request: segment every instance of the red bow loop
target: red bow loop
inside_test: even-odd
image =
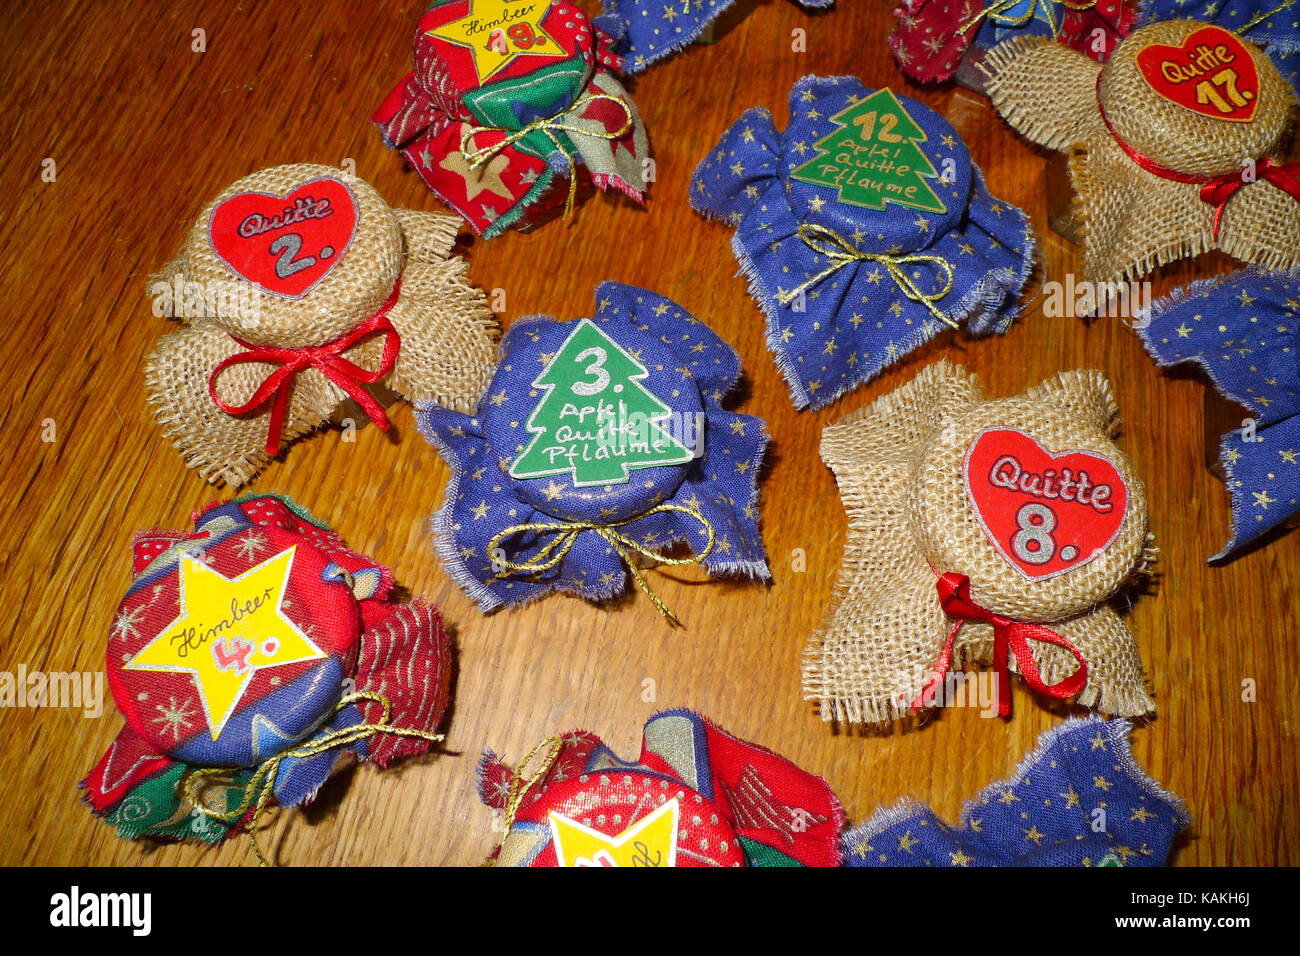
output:
[[[912,710],[919,709],[935,687],[944,680],[950,667],[956,636],[968,620],[989,622],[994,630],[994,671],[998,677],[999,716],[1008,717],[1011,707],[1011,689],[1009,656],[1014,655],[1021,675],[1033,690],[1060,699],[1071,697],[1083,689],[1087,679],[1087,665],[1079,651],[1066,639],[1046,626],[1031,622],[1017,621],[992,612],[974,602],[970,595],[970,581],[966,575],[949,572],[938,576],[936,584],[941,606],[945,613],[957,619],[946,640],[934,675],[911,705]],[[1052,686],[1045,683],[1029,644],[1031,640],[1056,645],[1069,651],[1079,664],[1078,669]]]
[[[1136,149],[1121,137],[1107,115],[1101,97],[1102,74],[1098,73],[1097,100],[1101,119],[1114,141],[1133,162],[1146,171],[1169,181],[1201,186],[1200,195],[1202,201],[1215,207],[1213,230],[1213,240],[1218,243],[1222,219],[1227,203],[1238,190],[1253,181],[1243,178],[1244,169],[1214,176],[1204,176],[1180,172],[1162,164]],[[1266,156],[1255,161],[1256,178],[1266,181],[1284,191],[1300,204],[1300,163],[1279,164]]]
[[[1200,193],[1201,200],[1215,207],[1213,238],[1218,241],[1221,222],[1227,203],[1237,191],[1248,183],[1241,172],[1235,171],[1211,179],[1203,184]],[[1255,163],[1256,178],[1268,181],[1300,203],[1300,163],[1278,164],[1267,156]]]
[[[213,402],[224,411],[233,415],[245,414],[259,408],[269,400],[273,401],[265,451],[272,458],[278,453],[280,437],[292,382],[299,373],[313,367],[357,402],[370,419],[380,429],[386,431],[389,425],[384,409],[363,386],[375,383],[393,369],[400,347],[400,337],[387,315],[400,294],[400,277],[389,296],[375,314],[341,337],[323,345],[294,348],[255,345],[231,336],[245,350],[221,361],[209,377],[209,393]],[[278,366],[262,381],[246,403],[230,405],[218,396],[216,384],[221,373],[231,366],[255,362]],[[343,353],[361,341],[375,334],[383,334],[385,341],[379,367],[372,371],[364,368],[343,357]]]

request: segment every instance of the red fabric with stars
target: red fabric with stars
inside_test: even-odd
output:
[[[963,32],[958,31],[991,5],[992,0],[911,0],[898,5],[894,12],[898,24],[889,39],[889,45],[904,72],[910,77],[921,82],[940,82],[952,78],[980,31],[982,20]],[[1132,29],[1137,15],[1122,0],[1098,0],[1093,7],[1081,10],[1064,7],[1058,41],[1101,62],[1107,59],[1118,41]],[[1101,30],[1102,49],[1094,48],[1094,30]]]
[[[560,753],[547,773],[526,792],[515,821],[545,827],[552,811],[614,837],[675,797],[680,805],[677,866],[740,866],[747,862],[738,836],[761,843],[807,866],[837,866],[840,859],[838,837],[844,823],[843,812],[826,782],[762,747],[738,739],[703,719],[713,794],[712,801],[683,781],[670,762],[644,742],[636,766],[584,770],[601,739],[585,730],[563,734]],[[516,778],[514,771],[490,751],[479,764],[480,794],[486,805],[504,811]],[[529,865],[557,866],[554,847],[549,841]],[[535,765],[523,768],[524,778],[534,773]],[[535,761],[545,754],[544,746]]]
[[[465,17],[471,10],[470,0],[433,6],[423,16],[417,28],[413,51],[414,69],[390,92],[373,116],[390,148],[400,149],[425,184],[482,235],[501,216],[514,210],[548,168],[544,160],[509,145],[485,163],[477,175],[470,175],[460,148],[471,127],[492,125],[471,113],[465,95],[479,88],[522,77],[557,60],[539,56],[518,55],[507,66],[480,82],[470,50],[430,34],[430,30]],[[542,20],[545,31],[569,53],[580,56],[586,67],[588,80],[603,73],[622,72],[624,63],[612,50],[615,40],[594,26],[583,10],[562,1],[553,5]],[[565,204],[570,186],[558,176],[548,189],[534,194],[512,228],[526,230],[549,220]],[[485,149],[503,140],[505,133],[483,132],[473,137],[472,149]],[[601,189],[612,183],[627,192],[613,177],[602,177]],[[626,120],[624,112],[607,106],[618,114],[615,130]]]

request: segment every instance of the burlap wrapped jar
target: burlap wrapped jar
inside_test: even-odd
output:
[[[1086,666],[1086,680],[1074,697],[1079,704],[1126,716],[1148,713],[1154,706],[1145,686],[1141,661],[1129,630],[1106,599],[1154,560],[1142,484],[1129,461],[1112,441],[1117,411],[1109,382],[1097,371],[1068,371],[1014,398],[986,400],[972,374],[943,361],[924,370],[910,383],[824,430],[820,454],[835,473],[850,524],[832,612],[805,649],[804,696],[819,702],[822,719],[880,725],[937,702],[917,699],[940,666],[945,644],[961,619],[946,614],[936,586],[949,573],[968,577],[971,602],[1009,622],[1043,625],[1074,647]],[[1074,565],[1044,578],[1028,577],[995,542],[971,496],[967,458],[986,432],[1020,432],[1024,447],[1037,446],[1045,463],[1071,454],[1088,456],[1097,468],[1109,466],[1125,492],[1123,505],[1093,549],[1076,548]],[[965,618],[951,646],[952,665],[988,663],[994,658],[995,628],[990,621]],[[1043,683],[1051,686],[1071,677],[1079,663],[1064,647],[1034,639],[1030,647]],[[1009,668],[1024,675],[1024,659],[1011,658]]]
[[[334,167],[302,164],[263,169],[230,185],[204,207],[179,254],[153,280],[154,310],[183,322],[186,328],[161,336],[146,363],[146,383],[155,418],[189,465],[212,483],[244,484],[265,465],[277,448],[324,423],[349,394],[323,372],[320,358],[285,378],[283,420],[273,427],[274,395],[238,415],[221,408],[247,405],[271,376],[312,350],[358,366],[359,381],[387,386],[411,401],[431,401],[458,409],[472,409],[494,368],[494,320],[481,291],[467,284],[468,263],[450,254],[459,223],[455,217],[391,208],[371,185]],[[337,348],[377,315],[388,322],[345,347]],[[309,230],[325,221],[339,240],[332,245]],[[231,229],[222,208],[253,211]],[[302,222],[294,222],[290,210],[308,210]],[[236,360],[244,352],[266,360]],[[378,404],[377,424],[387,426]],[[327,193],[335,202],[320,207]]]
[[[1093,282],[1133,279],[1173,260],[1216,249],[1248,262],[1282,270],[1300,264],[1300,203],[1264,173],[1276,161],[1291,120],[1295,97],[1273,62],[1258,47],[1207,23],[1176,19],[1145,25],[1120,43],[1105,66],[1046,38],[1018,38],[991,51],[980,67],[988,75],[987,92],[1005,119],[1030,140],[1068,153],[1084,239],[1086,276]],[[1253,63],[1259,86],[1241,101],[1249,106],[1230,120],[1181,104],[1159,93],[1138,66],[1142,51],[1156,44],[1176,48],[1204,29],[1241,46]],[[1202,188],[1221,176],[1221,189],[1232,190],[1225,203],[1202,199]],[[1294,169],[1285,175],[1295,183]]]

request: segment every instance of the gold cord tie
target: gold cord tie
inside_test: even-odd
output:
[[[542,132],[565,157],[569,165],[569,190],[564,213],[566,220],[571,215],[575,203],[577,183],[576,166],[572,155],[563,147],[555,133],[560,131],[612,141],[620,139],[634,127],[632,110],[623,99],[604,93],[582,95],[566,112],[553,117],[543,117],[513,131],[487,126],[467,126],[462,133],[460,149],[471,169],[476,169],[510,146],[534,132]],[[622,109],[627,119],[617,132],[597,131],[568,124],[563,118],[596,100],[612,102]],[[506,134],[502,140],[490,146],[473,149],[468,148],[475,137],[486,132],[501,132]]]
[[[677,624],[681,623],[677,617],[651,589],[633,562],[631,552],[635,551],[666,565],[681,565],[701,563],[713,549],[716,538],[714,527],[698,510],[674,503],[664,503],[636,516],[608,524],[586,521],[527,522],[508,527],[493,537],[488,546],[488,555],[497,556],[505,539],[519,532],[533,532],[539,535],[554,534],[554,538],[534,555],[520,564],[493,556],[494,565],[507,569],[495,577],[501,579],[512,573],[541,573],[552,569],[562,563],[583,532],[593,531],[605,538],[627,566],[637,584],[664,617]],[[668,558],[615,529],[650,515],[667,512],[680,512],[696,519],[707,533],[708,541],[703,550],[688,558]]]
[[[363,723],[326,733],[278,754],[259,765],[246,786],[239,806],[234,811],[220,812],[205,805],[198,796],[198,784],[210,778],[230,774],[230,768],[199,768],[189,773],[184,780],[183,791],[185,799],[200,813],[224,823],[237,824],[252,806],[253,813],[249,826],[251,847],[262,867],[271,865],[260,849],[257,839],[257,828],[262,815],[272,797],[279,770],[284,760],[308,758],[382,734],[420,739],[433,743],[443,741],[443,735],[408,728],[389,726],[391,704],[385,697],[372,692],[358,692],[342,698],[333,710],[335,714],[354,703],[365,700],[382,705],[383,713],[380,723]]]
[[[535,784],[542,780],[549,772],[558,758],[563,746],[562,737],[555,735],[545,739],[535,746],[517,767],[511,779],[504,811],[502,836],[497,846],[499,852],[514,825],[515,819],[525,797]],[[528,766],[543,748],[550,748],[537,771],[525,780],[523,775]],[[481,866],[495,866],[495,854],[483,860]]]
[[[995,0],[987,7],[982,9],[964,24],[955,32],[962,35],[986,17],[995,17],[1018,5],[1023,0]],[[1083,11],[1093,8],[1098,0],[1058,0],[1062,5],[1073,11]],[[1023,26],[1031,20],[1037,8],[1037,3],[1033,3],[1024,18],[1011,23],[1015,26]],[[1059,35],[1055,21],[1050,21],[1053,39],[1057,39]]]
[[[788,305],[806,291],[849,264],[862,261],[876,262],[885,266],[894,282],[906,297],[925,306],[936,319],[953,328],[959,328],[959,323],[939,310],[934,303],[947,295],[954,287],[954,273],[951,264],[942,257],[929,254],[912,254],[897,256],[881,253],[869,253],[858,250],[843,236],[825,227],[814,225],[800,225],[798,231],[800,237],[812,250],[832,261],[826,269],[788,292],[778,293],[777,300],[783,305]],[[944,288],[936,293],[923,294],[903,267],[910,265],[927,265],[933,267],[947,279]]]

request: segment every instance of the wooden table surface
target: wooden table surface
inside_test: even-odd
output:
[[[286,864],[472,864],[493,846],[492,815],[475,797],[475,761],[487,746],[515,760],[546,735],[578,727],[596,732],[625,757],[636,755],[642,722],[659,709],[684,705],[828,778],[853,823],[909,794],[954,820],[964,799],[1011,768],[1069,709],[1047,707],[1017,685],[1012,719],[982,719],[975,709],[949,709],[922,726],[869,735],[827,725],[800,695],[800,651],[828,607],[846,526],[833,478],[816,453],[823,426],[907,381],[940,356],[969,365],[992,394],[1011,394],[1069,367],[1099,367],[1115,382],[1124,420],[1121,444],[1147,482],[1151,525],[1162,550],[1157,577],[1129,614],[1159,711],[1132,734],[1137,761],[1186,801],[1196,823],[1176,849],[1176,864],[1300,864],[1296,615],[1300,533],[1274,541],[1218,568],[1204,562],[1227,539],[1227,494],[1204,466],[1203,379],[1159,372],[1121,319],[1046,318],[1039,298],[1004,338],[976,341],[952,331],[821,413],[796,413],[764,342],[762,317],[737,274],[726,227],[703,221],[686,203],[691,169],[743,109],[763,104],[785,125],[787,91],[802,74],[857,74],[869,87],[888,85],[943,112],[955,107],[953,87],[921,88],[903,78],[886,47],[887,0],[839,0],[839,10],[814,16],[780,0],[740,1],[748,14],[718,38],[645,73],[631,88],[650,132],[658,173],[646,209],[600,195],[580,207],[575,221],[487,242],[463,240],[476,285],[504,292],[503,324],[525,314],[590,315],[595,285],[606,278],[649,287],[686,305],[739,350],[747,378],[735,408],[765,418],[774,439],[760,507],[774,584],[701,583],[698,570],[651,572],[652,584],[688,625],[673,631],[639,592],[603,608],[558,595],[521,610],[482,615],[437,565],[425,525],[447,486],[448,468],[417,432],[409,406],[395,406],[392,438],[366,427],[351,445],[329,430],[297,442],[250,485],[290,496],[333,525],[352,546],[392,566],[401,584],[437,603],[454,631],[458,666],[444,752],[382,772],[362,767],[328,783],[313,807],[275,814],[269,844]],[[6,3],[0,11],[0,150],[0,294],[8,332],[0,340],[7,450],[0,468],[0,492],[15,508],[1,532],[0,670],[101,671],[111,617],[129,582],[129,542],[136,529],[185,526],[193,509],[224,496],[185,467],[150,419],[141,384],[144,356],[169,323],[152,315],[145,280],[174,254],[202,204],[227,183],[268,164],[348,161],[394,205],[436,211],[440,204],[383,144],[367,117],[407,69],[421,3],[128,2],[112,5],[60,2]],[[76,785],[121,727],[110,700],[99,720],[68,709],[0,709],[0,864],[253,864],[245,839],[214,849],[120,841],[79,802]],[[1039,233],[1047,279],[1081,271],[1080,249],[1048,231],[1044,175],[1049,154],[1016,137],[982,100],[962,128],[993,193],[1026,209]],[[1155,275],[1155,294],[1232,266],[1226,259],[1200,259]],[[806,30],[806,52],[792,51],[793,30]],[[1257,683],[1257,700],[1242,702],[1243,680]],[[205,30],[206,52],[192,51],[195,29]]]

